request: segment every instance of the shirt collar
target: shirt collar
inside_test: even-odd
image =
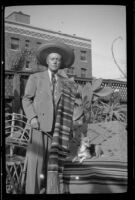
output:
[[[48,72],[50,80],[51,81],[52,72],[48,69]],[[58,74],[55,74],[56,82],[58,78],[57,75]]]

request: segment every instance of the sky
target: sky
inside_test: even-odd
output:
[[[14,11],[21,11],[26,14],[30,15],[30,24],[37,27],[51,30],[56,31],[60,31],[63,33],[72,35],[76,33],[76,36],[91,39],[92,45],[92,75],[97,78],[112,79],[118,79],[122,78],[122,73],[118,70],[117,66],[114,61],[111,50],[112,43],[113,43],[115,58],[119,66],[124,70],[126,70],[126,10],[126,6],[116,5],[54,5],[30,6],[13,6],[5,8],[5,17]]]

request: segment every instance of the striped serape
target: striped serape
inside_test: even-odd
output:
[[[64,193],[120,193],[127,192],[127,162],[123,162],[116,159],[112,160],[92,159],[94,160],[89,160],[83,161],[85,162],[81,164],[79,163],[73,163],[70,161],[66,161],[64,167],[63,178],[64,179],[60,181],[62,185],[64,181]]]
[[[74,82],[65,81],[64,80],[62,84],[61,95],[60,100],[57,108],[56,119],[51,147],[49,153],[48,167],[47,186],[47,193],[50,194],[56,194],[60,193],[59,182],[59,177],[62,176],[63,168],[63,162],[65,159],[68,153],[69,143],[69,139],[70,131],[72,124],[72,120],[74,104],[76,92]]]

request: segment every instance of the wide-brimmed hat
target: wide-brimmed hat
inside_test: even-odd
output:
[[[62,57],[62,61],[61,68],[64,68],[69,67],[73,64],[75,56],[74,57],[74,53],[73,51],[68,45],[58,42],[48,42],[50,43],[43,44],[38,48],[37,53],[37,59],[41,65],[47,66],[46,60],[47,56],[51,53],[59,53]]]

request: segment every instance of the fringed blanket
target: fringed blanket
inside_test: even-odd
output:
[[[60,176],[62,176],[63,170],[63,164],[68,152],[70,131],[72,124],[72,120],[73,110],[75,98],[75,85],[70,83],[71,82],[63,82],[61,96],[60,101],[57,108],[56,120],[55,125],[53,137],[51,147],[49,153],[48,169],[47,184],[47,194],[59,194],[60,192],[60,183],[59,185]]]
[[[116,159],[110,160],[104,160],[103,158],[99,159],[89,159],[85,160],[82,164],[75,162],[77,163],[71,163],[73,162],[67,160],[64,165],[63,179],[61,181],[62,186],[64,181],[64,186],[65,190],[64,193],[77,194],[81,193],[82,194],[86,193],[89,194],[100,193],[98,194],[105,193],[123,193],[127,192],[128,186],[128,174],[127,170],[128,170],[127,162],[123,162]]]

